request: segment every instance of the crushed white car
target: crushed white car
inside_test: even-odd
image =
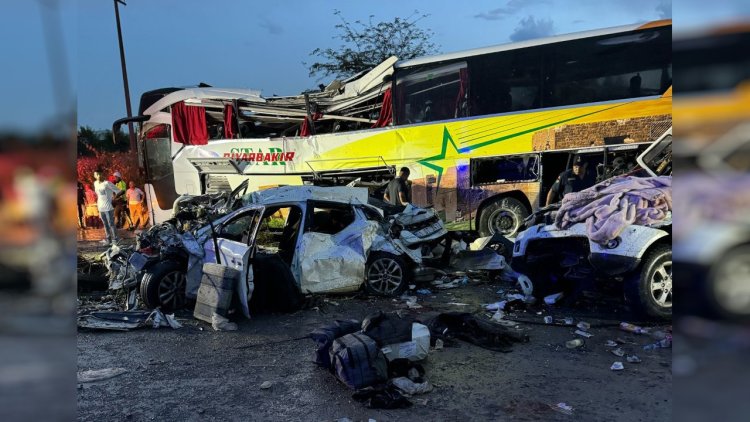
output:
[[[661,205],[661,210],[660,218],[651,220],[649,224],[624,224],[616,214],[617,230],[612,230],[611,236],[603,238],[590,216],[587,221],[568,225],[561,225],[556,213],[561,212],[559,204],[541,209],[527,219],[527,229],[517,236],[513,249],[512,265],[514,269],[529,276],[533,282],[535,297],[561,291],[580,288],[582,283],[621,282],[626,299],[637,313],[658,318],[669,318],[672,313],[672,248],[671,183],[671,172],[671,128],[639,157],[638,161],[645,174],[643,179],[623,177],[611,179],[589,189],[593,201],[595,192],[600,192],[609,187],[615,188],[618,183],[630,186],[651,183],[666,192],[668,197]],[[631,209],[623,210],[623,215],[634,213],[636,208],[634,204]],[[657,201],[662,199],[650,192]],[[613,204],[625,200],[620,197]],[[587,208],[582,214],[593,211]],[[593,214],[605,213],[603,209]]]
[[[288,186],[244,194],[244,185],[229,194],[193,196],[182,196],[175,204],[173,218],[139,235],[136,250],[128,259],[139,285],[140,296],[147,308],[160,307],[167,312],[182,307],[197,295],[204,263],[217,263],[241,271],[241,289],[251,302],[254,292],[272,285],[285,284],[288,294],[352,292],[362,288],[372,294],[388,296],[401,294],[411,282],[432,280],[438,267],[445,267],[455,262],[452,255],[457,245],[460,253],[473,261],[468,269],[493,271],[507,268],[504,258],[488,247],[477,250],[465,250],[466,241],[475,240],[460,232],[448,232],[434,210],[409,206],[394,214],[371,204],[367,188],[347,187]]]

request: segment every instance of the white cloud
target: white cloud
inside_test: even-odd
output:
[[[672,16],[672,0],[661,0],[657,6],[656,10],[660,19],[670,19]]]
[[[488,20],[500,20],[515,14],[524,8],[544,4],[551,4],[552,0],[509,0],[504,7],[493,9],[487,12],[483,12],[475,15],[473,17]]]
[[[552,19],[536,19],[532,16],[528,16],[520,21],[513,32],[510,36],[510,40],[514,42],[549,36],[554,34],[554,27]]]

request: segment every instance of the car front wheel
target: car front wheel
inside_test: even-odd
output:
[[[372,252],[368,259],[365,270],[365,287],[366,291],[372,294],[383,296],[394,296],[399,294],[405,290],[408,285],[409,279],[408,267],[402,257],[388,253],[382,252]]]
[[[626,279],[625,291],[626,299],[639,315],[665,319],[670,318],[672,314],[673,297],[672,268],[672,253],[670,245],[658,244],[646,254],[641,266]]]
[[[145,306],[150,309],[159,307],[163,311],[169,313],[182,308],[186,307],[186,277],[185,270],[181,264],[171,261],[165,261],[155,265],[147,270],[142,280],[140,288],[140,294]]]

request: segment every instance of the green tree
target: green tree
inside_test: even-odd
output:
[[[316,48],[309,54],[318,60],[308,66],[310,76],[318,75],[322,77],[331,76],[345,78],[374,67],[391,56],[396,56],[402,60],[438,53],[438,46],[430,40],[434,35],[433,30],[420,28],[417,23],[430,15],[416,11],[410,16],[405,18],[397,17],[392,21],[380,22],[373,22],[374,15],[370,15],[368,21],[364,23],[358,20],[351,23],[344,18],[339,10],[333,13],[342,21],[334,27],[340,32],[332,38],[342,41],[342,45],[337,48]]]

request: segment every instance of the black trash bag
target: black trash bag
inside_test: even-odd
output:
[[[383,384],[373,386],[358,390],[352,396],[353,399],[364,403],[367,408],[374,409],[393,409],[408,408],[414,404],[406,398],[397,388],[391,385]]]
[[[451,312],[440,314],[426,323],[431,333],[431,339],[438,339],[450,340],[454,338],[468,342],[489,350],[509,353],[513,343],[524,343],[529,341],[528,335],[476,317],[470,313]]]
[[[254,288],[249,306],[252,313],[284,312],[292,312],[300,309],[305,304],[305,299],[287,265],[278,255],[256,254],[253,262]]]
[[[416,383],[423,383],[424,381],[425,371],[422,365],[405,358],[393,359],[388,364],[389,379],[401,377],[406,377]]]
[[[313,330],[310,334],[310,338],[317,343],[317,348],[315,354],[315,363],[319,366],[332,370],[330,355],[330,349],[334,340],[347,334],[353,333],[361,329],[361,321],[352,319],[350,320],[337,320],[333,323]]]
[[[402,319],[395,315],[387,315],[381,311],[378,311],[366,316],[362,323],[362,332],[371,338],[377,343],[379,347],[383,347],[387,345],[405,342],[412,340],[412,325],[413,321],[409,319]]]

